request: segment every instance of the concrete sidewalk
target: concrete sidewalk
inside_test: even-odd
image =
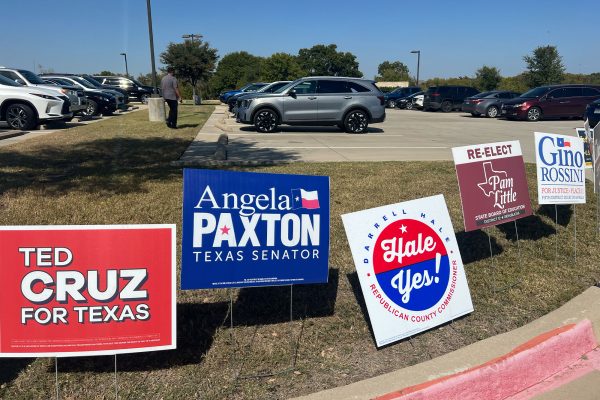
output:
[[[404,389],[472,369],[504,356],[525,343],[549,331],[586,320],[591,321],[595,338],[600,338],[600,288],[593,286],[558,309],[527,325],[512,331],[486,339],[432,360],[383,375],[341,387],[328,390],[297,398],[296,400],[366,400],[380,397],[390,399],[402,399],[403,397],[393,395]],[[549,385],[540,387],[538,391],[524,393],[512,399],[561,400],[600,400],[600,370],[593,370],[589,372],[580,376],[574,375],[575,379],[569,380],[557,380],[558,386]],[[494,380],[487,382],[490,389],[494,387]],[[494,396],[484,396],[481,400]],[[591,357],[580,354],[582,358]],[[460,396],[461,400],[470,398]],[[442,400],[452,400],[452,398],[445,398]],[[546,378],[552,380],[553,375]],[[577,368],[575,364],[570,369]],[[421,397],[428,400],[433,398]]]

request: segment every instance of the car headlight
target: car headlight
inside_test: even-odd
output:
[[[61,100],[56,97],[48,95],[35,93],[29,93],[32,95],[42,98],[50,100]]]

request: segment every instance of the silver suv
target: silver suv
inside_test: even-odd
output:
[[[358,78],[336,77],[305,77],[292,82],[273,93],[257,94],[243,99],[236,115],[237,121],[248,124],[253,124],[258,132],[268,133],[275,131],[280,124],[297,125],[336,125],[347,132],[352,133],[365,133],[369,123],[376,123],[385,121],[385,114],[384,97],[373,81]]]

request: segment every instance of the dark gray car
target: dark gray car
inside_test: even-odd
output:
[[[462,111],[470,113],[474,116],[484,115],[490,118],[494,118],[500,115],[500,111],[505,101],[518,97],[520,93],[508,91],[487,91],[465,99],[462,105]]]
[[[383,122],[385,118],[385,105],[383,93],[379,90],[373,81],[356,78],[323,76],[325,77],[308,77],[299,79],[271,94],[257,94],[242,101],[237,113],[237,118],[240,122],[254,125],[257,131],[266,133],[275,131],[280,124],[324,126],[335,125],[350,133],[365,133],[369,123]]]

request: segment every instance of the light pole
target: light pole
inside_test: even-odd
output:
[[[418,58],[417,71],[416,86],[419,86],[419,79],[420,61],[420,55],[421,51],[419,50],[414,50],[410,52],[413,54],[417,54]]]
[[[151,61],[152,71],[153,89],[153,93],[152,97],[158,97],[157,80],[155,62],[154,50],[153,35],[152,24],[151,7],[150,0],[147,0],[147,11],[148,21],[149,37],[150,45]]]
[[[126,76],[129,77],[128,71],[127,54],[125,53],[120,53],[120,55],[124,56],[126,72]]]
[[[155,122],[165,122],[165,107],[164,99],[161,98],[158,93],[154,49],[152,25],[151,7],[150,0],[147,0],[147,10],[148,24],[150,48],[151,62],[152,72],[153,92],[152,96],[148,100],[148,104],[149,120]]]
[[[204,36],[200,34],[196,34],[192,33],[193,34],[186,34],[182,35],[183,40],[184,39],[190,39],[193,45],[194,41],[194,37],[200,39]],[[195,105],[200,105],[201,101],[200,97],[196,94],[196,87],[197,86],[193,85],[193,101]]]

